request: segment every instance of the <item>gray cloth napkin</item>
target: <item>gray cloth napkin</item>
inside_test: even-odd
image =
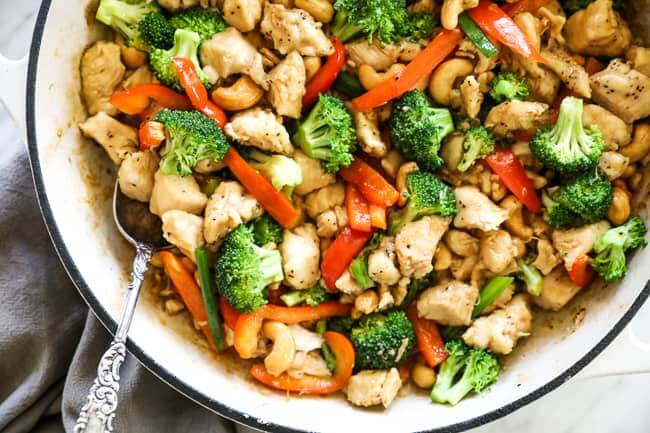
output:
[[[41,433],[72,432],[76,418],[95,375],[97,363],[110,341],[110,335],[89,311],[63,269],[52,246],[38,209],[26,153],[21,145],[8,146],[7,143],[0,158],[0,433],[36,432]],[[185,398],[155,377],[129,355],[121,370],[120,404],[114,425],[116,432],[157,433],[199,432],[212,433],[235,432],[234,425]]]

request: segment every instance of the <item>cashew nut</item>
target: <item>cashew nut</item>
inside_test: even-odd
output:
[[[444,160],[446,168],[450,171],[456,171],[459,163],[463,155],[464,135],[461,133],[453,133],[444,140],[441,147],[440,156]]]
[[[331,21],[334,13],[334,9],[331,3],[326,0],[295,0],[295,6],[306,11],[318,21],[323,23],[327,23]]]
[[[278,376],[290,368],[294,359],[296,350],[294,338],[288,326],[280,322],[274,321],[266,321],[263,326],[263,330],[266,337],[273,341],[273,347],[271,351],[264,360],[265,367],[268,373],[274,376]]]
[[[629,218],[631,209],[630,199],[626,191],[619,187],[613,187],[613,197],[612,202],[608,211],[607,216],[611,223],[616,226],[623,224]]]
[[[212,99],[217,105],[228,111],[237,111],[249,108],[257,104],[264,95],[264,91],[258,86],[246,75],[242,75],[235,83],[228,87],[217,87],[212,93]]]
[[[444,236],[445,243],[453,253],[462,257],[467,257],[478,254],[479,248],[479,241],[468,233],[460,230],[450,229]]]
[[[309,81],[317,73],[321,66],[321,58],[313,56],[303,57],[306,75],[306,81]]]
[[[358,77],[362,85],[366,90],[370,90],[382,82],[392,77],[401,72],[405,69],[405,65],[399,63],[395,63],[388,68],[389,69],[382,73],[377,72],[373,67],[367,64],[361,65],[358,69]]]
[[[459,107],[461,103],[460,91],[456,88],[456,83],[468,75],[472,73],[474,67],[471,61],[459,58],[454,58],[442,63],[433,73],[429,86],[429,92],[434,100],[441,105]]]
[[[635,126],[632,142],[627,146],[620,148],[619,153],[629,158],[630,164],[642,160],[650,151],[650,124],[646,123],[642,123]]]
[[[362,293],[355,299],[354,306],[356,310],[363,314],[369,314],[375,311],[378,307],[379,299],[377,293],[373,290],[367,290]]]
[[[136,69],[141,66],[145,65],[147,62],[147,53],[132,47],[127,47],[124,40],[122,36],[118,34],[115,38],[115,42],[120,46],[121,52],[121,56],[122,60],[126,66],[130,69]]]
[[[404,163],[404,159],[400,152],[393,149],[386,154],[381,160],[381,166],[384,170],[390,177],[394,179],[398,172],[400,166]]]
[[[406,182],[408,174],[413,171],[417,171],[418,167],[416,163],[411,161],[401,165],[397,173],[396,180],[396,185],[397,189],[400,193],[399,203],[398,201],[399,206],[405,206],[407,199],[406,195],[407,191],[407,187]]]
[[[500,202],[500,206],[510,212],[510,216],[504,223],[504,225],[508,231],[516,237],[526,240],[530,239],[533,235],[533,231],[531,227],[526,226],[523,218],[522,205],[516,197],[510,195]]]
[[[450,267],[452,259],[451,253],[448,247],[441,241],[438,245],[434,255],[434,270],[439,271],[447,269]]]
[[[464,10],[478,6],[478,0],[444,0],[441,10],[441,23],[445,29],[453,29],[457,27],[458,23],[458,17]]]

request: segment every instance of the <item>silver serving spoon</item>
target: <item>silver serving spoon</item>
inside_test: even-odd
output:
[[[131,199],[122,194],[118,183],[116,181],[113,197],[113,214],[115,223],[122,236],[136,248],[136,255],[134,259],[130,282],[119,325],[110,346],[99,361],[96,378],[87,396],[87,402],[82,408],[74,428],[74,433],[101,433],[113,431],[112,422],[115,416],[118,403],[119,379],[119,370],[125,358],[127,334],[132,321],[144,276],[153,252],[171,247],[162,237],[162,223],[159,218],[149,212],[148,203],[142,203]]]

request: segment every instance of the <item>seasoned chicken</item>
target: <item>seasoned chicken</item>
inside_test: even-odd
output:
[[[503,136],[509,136],[513,131],[522,130],[529,130],[537,128],[544,123],[546,116],[548,105],[543,103],[514,100],[510,100],[497,105],[490,110],[485,121],[485,126],[489,129],[493,130],[495,134]]]
[[[633,45],[628,48],[625,54],[626,60],[631,63],[633,68],[647,76],[650,76],[650,48],[645,47],[637,45]]]
[[[164,238],[171,244],[180,249],[183,254],[195,261],[195,257],[194,252],[197,247],[204,245],[205,241],[203,235],[203,218],[199,216],[180,210],[170,210],[162,214],[162,229]]]
[[[311,158],[298,149],[293,154],[294,160],[300,165],[303,178],[303,182],[294,189],[294,193],[303,196],[311,192],[336,182],[336,175],[333,173],[329,173],[324,170],[319,160]]]
[[[475,61],[476,63],[474,67],[474,74],[478,74],[480,76],[493,69],[496,65],[498,60],[498,56],[487,57],[481,53],[469,39],[464,38],[459,44],[456,54],[459,57],[467,58]]]
[[[346,209],[341,206],[335,206],[334,208],[326,210],[316,217],[317,232],[320,238],[329,238],[333,237],[348,224],[347,213]]]
[[[290,286],[296,289],[307,289],[313,287],[318,281],[320,277],[319,263],[320,257],[319,239],[314,224],[304,224],[291,230],[285,230],[280,250],[283,260],[283,267],[285,278],[285,282]]]
[[[498,309],[489,315],[481,317],[475,320],[471,327],[466,330],[462,337],[465,342],[470,346],[482,349],[487,349],[495,353],[502,354],[507,354],[511,353],[518,339],[529,335],[532,329],[532,313],[527,294],[518,294],[504,308]]]
[[[416,221],[410,222],[401,227],[395,238],[395,245],[401,274],[408,277],[421,278],[430,272],[433,268],[432,262],[435,251],[440,240],[449,226],[450,222],[450,218],[445,218],[437,216],[426,216]]]
[[[545,33],[547,34],[549,41],[549,45],[553,44],[556,46],[565,46],[565,40],[563,34],[562,35],[563,28],[566,22],[566,17],[563,9],[561,5],[557,0],[553,0],[538,9],[535,13],[540,19],[545,28]]]
[[[306,74],[303,59],[297,51],[292,51],[287,55],[285,59],[276,66],[273,69],[268,75],[269,89],[267,96],[269,101],[279,115],[295,118],[300,118],[302,109],[302,98],[305,93]]]
[[[123,89],[129,89],[141,84],[156,83],[157,79],[155,78],[151,69],[148,65],[143,65],[134,71],[124,79],[120,86]]]
[[[460,93],[465,111],[470,118],[471,119],[476,119],[478,115],[484,99],[483,93],[481,92],[479,83],[473,75],[468,75],[460,85]]]
[[[628,167],[630,162],[629,158],[617,152],[611,151],[605,151],[599,158],[598,166],[608,179],[612,181],[622,176]]]
[[[591,98],[591,92],[589,80],[589,76],[583,67],[576,63],[574,59],[567,53],[563,50],[559,49],[550,50],[545,48],[540,54],[546,62],[545,66],[558,75],[564,84],[571,90],[580,96],[587,98]]]
[[[292,155],[294,150],[288,133],[282,122],[280,117],[277,116],[270,110],[257,107],[236,113],[226,125],[224,129],[225,134],[230,138],[244,145],[252,146],[265,151],[287,155]]]
[[[501,208],[495,204],[484,194],[475,187],[469,186],[462,186],[454,189],[458,207],[458,211],[453,222],[454,226],[458,228],[475,229],[479,229],[485,232],[497,229],[509,216],[509,211]]]
[[[210,197],[205,208],[204,237],[208,243],[213,243],[217,242],[226,236],[226,234],[241,224],[261,216],[264,210],[254,197],[246,192],[242,186],[236,181],[226,181],[220,183]]]
[[[379,40],[375,39],[371,45],[366,38],[361,38],[353,42],[346,44],[345,47],[348,57],[350,63],[356,67],[366,64],[370,66],[376,71],[385,71],[396,62],[400,54],[401,50],[398,45],[390,44],[382,46]]]
[[[650,78],[632,68],[627,64],[618,59],[613,59],[606,69],[591,76],[590,78],[593,95],[593,100],[619,117],[625,122],[630,123],[650,115]]]
[[[593,104],[585,104],[583,110],[582,121],[584,126],[597,125],[604,138],[606,149],[612,150],[616,150],[620,147],[629,144],[631,140],[632,127],[624,122],[624,121],[601,106]]]
[[[506,270],[515,258],[517,253],[517,249],[513,242],[512,238],[507,231],[499,229],[482,234],[480,241],[480,257],[481,261],[489,271],[498,274]]]
[[[479,0],[443,0],[440,15],[441,23],[444,28],[450,30],[455,29],[458,25],[458,16],[465,10],[477,7],[479,3]]]
[[[223,5],[222,9],[224,20],[231,26],[243,33],[253,31],[261,19],[262,15],[263,0],[223,0]]]
[[[347,387],[347,395],[348,401],[357,406],[368,407],[381,404],[386,408],[391,404],[401,387],[402,383],[398,370],[395,368],[388,370],[364,370],[352,376],[349,381]]]
[[[81,84],[82,95],[89,114],[94,115],[100,112],[104,112],[110,115],[118,115],[118,110],[108,101],[123,80],[126,69],[121,60],[121,47],[115,43],[106,41],[98,41],[93,44],[83,53],[80,64]]]
[[[200,59],[202,64],[213,68],[220,78],[226,78],[234,74],[243,74],[248,75],[256,84],[268,91],[268,84],[262,61],[262,56],[250,42],[242,36],[240,32],[232,26],[225,30],[214,35],[211,39],[206,41],[201,45],[200,52]]]
[[[569,50],[584,55],[613,57],[622,55],[630,44],[632,36],[627,24],[613,8],[611,0],[596,0],[583,9],[575,13],[569,18],[564,27],[564,34]]]
[[[128,197],[141,202],[149,202],[153,188],[154,182],[154,176],[159,164],[159,159],[156,153],[152,151],[139,151],[128,154],[124,159],[118,171],[118,180],[122,193]]]
[[[290,377],[297,378],[301,378],[305,375],[314,376],[327,377],[332,375],[332,373],[327,366],[327,364],[320,354],[315,351],[308,352],[297,350],[290,368],[286,372]]]
[[[194,214],[201,214],[206,205],[208,199],[200,190],[198,183],[192,176],[182,177],[178,175],[165,175],[158,170],[154,176],[154,184],[150,201],[150,212],[161,217],[166,212],[170,210],[182,210]]]
[[[566,271],[564,266],[558,266],[549,274],[544,277],[541,295],[532,297],[534,303],[540,307],[547,310],[558,311],[564,307],[580,290],[581,286],[575,283],[569,276]]]
[[[382,158],[388,152],[388,145],[382,140],[379,128],[379,120],[377,112],[374,109],[366,112],[359,112],[353,109],[352,104],[348,104],[353,114],[358,142],[363,151],[373,157],[378,158]]]
[[[541,238],[537,240],[537,254],[536,258],[532,263],[542,274],[546,275],[550,273],[557,265],[561,263],[561,259],[556,254],[553,245],[546,239]]]
[[[336,183],[325,187],[313,192],[306,196],[304,207],[310,217],[314,219],[323,212],[336,206],[340,206],[343,204],[345,197],[345,189],[342,183]]]
[[[286,54],[296,49],[302,56],[326,56],[332,54],[334,50],[332,43],[322,30],[322,24],[314,20],[312,16],[302,9],[288,9],[279,4],[267,3],[264,8],[264,15],[260,25],[260,32],[273,41],[275,49],[282,54]]]
[[[479,240],[468,233],[464,231],[453,229],[449,229],[444,236],[445,243],[451,252],[459,256],[464,257],[476,256],[479,252]]]
[[[175,12],[184,9],[195,6],[200,4],[202,0],[158,0],[158,4],[171,12]]]
[[[381,241],[378,247],[369,254],[368,259],[368,274],[372,279],[381,285],[386,286],[391,286],[397,284],[401,277],[399,270],[396,264],[395,242],[395,238],[391,236],[384,236]]]
[[[478,298],[479,292],[477,287],[454,280],[449,281],[444,281],[422,292],[417,303],[418,316],[422,318],[433,320],[441,324],[449,326],[456,326],[469,325],[472,319],[471,314]]]
[[[596,240],[599,236],[609,229],[610,223],[605,220],[599,222],[572,229],[562,230],[555,230],[552,235],[552,242],[554,247],[564,262],[567,268],[570,269],[577,258],[587,254],[591,251]]]
[[[309,352],[320,349],[324,342],[324,338],[318,333],[311,331],[298,324],[288,325],[293,337],[296,351]]]
[[[365,291],[356,281],[352,276],[348,270],[345,270],[341,276],[337,279],[335,283],[335,287],[341,292],[345,294],[355,296],[359,295]]]
[[[120,164],[123,159],[130,153],[136,151],[138,147],[138,134],[135,128],[120,122],[102,111],[89,118],[83,123],[78,126],[84,135],[92,139],[102,146],[112,161],[116,164]]]

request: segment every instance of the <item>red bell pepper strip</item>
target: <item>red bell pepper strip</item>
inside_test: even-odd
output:
[[[502,6],[502,8],[509,16],[513,17],[519,13],[528,12],[532,12],[537,10],[542,7],[551,2],[551,0],[521,0],[514,3],[507,3]]]
[[[223,129],[227,121],[227,116],[225,111],[209,100],[207,91],[200,79],[191,60],[176,56],[173,60],[174,65],[182,87],[184,88],[193,106],[207,116],[211,118]]]
[[[345,200],[348,218],[348,223],[352,229],[367,232],[371,232],[371,219],[368,202],[365,199],[354,185],[348,183],[346,186],[346,193]]]
[[[572,281],[581,287],[588,285],[593,280],[595,276],[595,272],[593,268],[589,265],[590,259],[588,255],[582,255],[575,260],[571,267],[572,268],[568,270],[568,274]]]
[[[352,261],[364,247],[366,243],[370,240],[373,234],[372,232],[365,232],[354,230],[347,225],[339,234],[326,252],[321,263],[321,273],[328,290],[335,291],[335,282],[344,272]]]
[[[399,198],[399,192],[378,172],[363,160],[356,158],[350,166],[340,169],[339,173],[344,180],[349,183],[355,185],[368,202],[386,208],[395,204]]]
[[[339,74],[345,62],[345,48],[342,42],[334,36],[330,37],[334,47],[334,53],[328,57],[326,62],[310,80],[306,85],[306,91],[303,97],[302,102],[303,110],[308,108],[314,104],[318,98],[318,95],[326,91],[332,86]]]
[[[270,182],[240,156],[235,149],[231,147],[224,158],[224,161],[232,173],[240,182],[257,200],[262,206],[279,224],[285,228],[290,228],[294,226],[298,220],[300,216],[299,212],[295,209],[290,201],[280,192],[274,188]]]
[[[371,226],[375,228],[381,229],[383,230],[387,228],[386,212],[386,208],[384,207],[373,204],[369,205],[370,218]]]
[[[414,88],[419,81],[434,70],[448,55],[452,53],[463,37],[463,33],[458,29],[449,30],[444,28],[406,67],[402,72],[384,81],[366,93],[352,100],[357,111],[365,112],[382,105]]]
[[[514,52],[541,63],[546,63],[528,40],[526,36],[511,18],[496,4],[489,0],[481,0],[479,6],[466,11],[475,23],[491,38],[500,42],[511,49]]]
[[[485,160],[494,173],[497,174],[507,189],[511,191],[515,196],[521,202],[532,212],[539,213],[542,209],[541,201],[532,183],[519,160],[510,150],[502,149],[497,149],[495,152],[488,156]]]
[[[406,309],[406,314],[413,324],[420,353],[429,367],[433,368],[445,361],[448,355],[445,349],[445,343],[441,337],[436,323],[432,320],[420,318],[417,313],[417,308],[415,302]]]
[[[164,128],[162,124],[158,122],[149,120],[141,123],[138,132],[140,150],[154,149],[160,146],[165,139]]]
[[[223,317],[225,323],[233,332],[236,328],[237,321],[240,315],[240,313],[231,306],[224,297],[220,297],[219,303],[220,303],[219,309]]]
[[[333,353],[336,359],[336,365],[334,373],[331,377],[321,377],[306,375],[300,378],[296,378],[284,373],[277,377],[269,374],[263,364],[256,364],[252,366],[250,372],[253,377],[265,385],[274,389],[302,394],[322,395],[337,392],[346,386],[352,374],[355,360],[354,348],[348,338],[338,332],[328,331],[324,333],[325,341]]]
[[[153,83],[147,83],[138,85],[126,90],[115,92],[110,99],[110,103],[120,111],[129,115],[136,115],[141,113],[149,107],[150,100],[154,100],[157,104],[164,108],[186,110],[193,108],[190,101],[187,97],[161,84]]]

